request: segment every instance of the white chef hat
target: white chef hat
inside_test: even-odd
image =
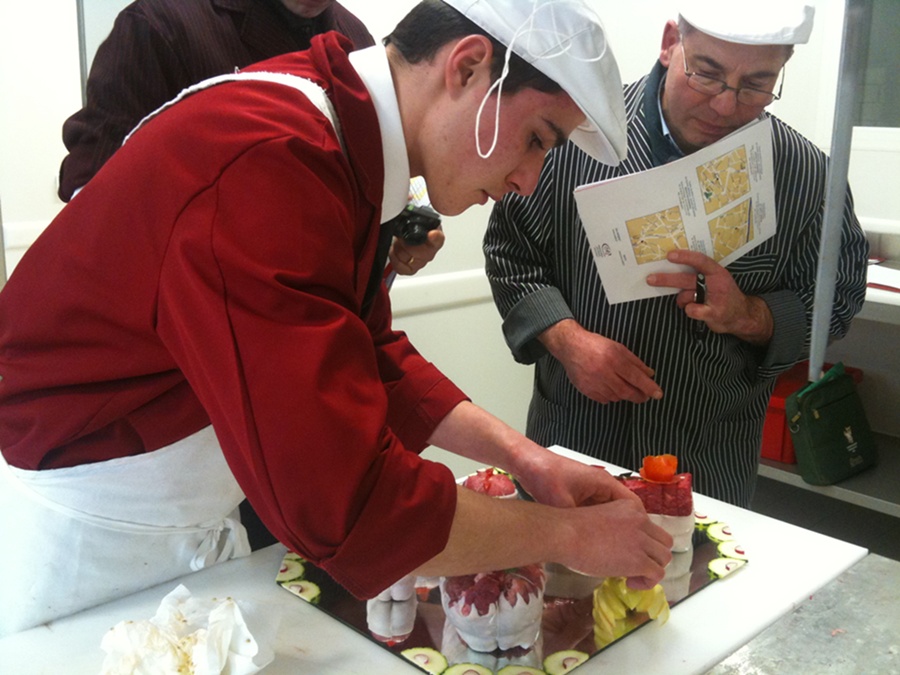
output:
[[[786,45],[803,44],[808,41],[813,25],[815,8],[809,4],[795,0],[754,0],[750,2],[727,2],[723,0],[685,0],[680,10],[681,18],[698,30],[713,37],[740,44],[763,45]]]
[[[517,55],[559,84],[586,116],[586,122],[574,130],[570,137],[580,148],[601,162],[615,166],[627,156],[626,121],[621,79],[616,62],[596,13],[581,0],[443,0]]]

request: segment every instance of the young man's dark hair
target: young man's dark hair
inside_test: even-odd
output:
[[[449,42],[472,34],[483,35],[490,39],[493,47],[491,70],[492,79],[496,81],[502,73],[506,56],[507,47],[452,7],[441,0],[424,0],[412,9],[383,41],[385,45],[392,44],[408,63],[414,64],[433,59],[439,49]],[[542,92],[551,94],[562,91],[562,86],[514,53],[510,57],[508,74],[503,83],[503,92],[511,95],[524,88],[532,88]],[[422,26],[428,26],[431,30],[422,30]]]

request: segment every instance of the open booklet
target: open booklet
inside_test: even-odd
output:
[[[700,251],[725,266],[776,233],[771,120],[766,118],[753,122],[715,143],[674,162],[642,172],[578,187],[574,196],[608,300],[611,304],[676,293],[678,289],[650,287],[645,280],[650,273],[685,271],[692,269],[668,263],[666,253],[677,248]]]

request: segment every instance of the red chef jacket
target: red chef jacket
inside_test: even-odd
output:
[[[332,33],[315,38],[311,50],[265,61],[251,69],[291,73],[310,79],[326,90],[341,123],[344,152],[331,124],[300,92],[276,83],[230,82],[196,93],[164,111],[140,128],[50,225],[19,264],[0,297],[0,447],[11,466],[28,469],[63,467],[153,451],[212,423],[232,472],[266,525],[283,543],[319,564],[356,596],[370,597],[444,548],[455,509],[455,485],[449,469],[418,457],[436,424],[466,396],[414,349],[403,333],[392,330],[388,295],[382,287],[366,320],[360,308],[375,258],[385,174],[377,116],[367,90],[346,57],[350,42]]]

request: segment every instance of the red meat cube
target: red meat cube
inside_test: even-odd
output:
[[[693,512],[692,497],[692,478],[690,473],[677,474],[670,483],[657,483],[634,477],[622,479],[623,484],[635,493],[641,500],[647,513],[682,516],[689,515]]]

